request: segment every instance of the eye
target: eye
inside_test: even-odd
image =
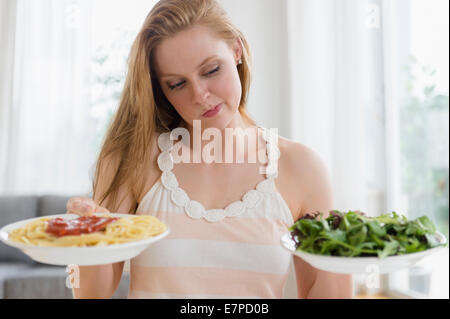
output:
[[[181,81],[176,84],[172,85],[168,84],[169,89],[172,90],[181,89],[184,85],[185,81]],[[217,66],[217,67],[210,71],[205,74],[205,76],[211,76],[218,72],[220,70],[220,66]]]
[[[184,83],[184,81],[182,81],[174,85],[170,85],[170,83],[168,86],[170,90],[178,89],[181,88]]]
[[[220,66],[217,66],[217,67],[207,73],[206,75],[212,75],[220,70]]]

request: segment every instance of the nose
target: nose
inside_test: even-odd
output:
[[[199,104],[203,106],[206,105],[206,102],[210,94],[207,86],[206,83],[202,83],[202,81],[197,81],[192,83],[192,102],[195,104]]]

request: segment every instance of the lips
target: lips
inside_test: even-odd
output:
[[[203,114],[203,116],[208,117],[210,117],[214,115],[219,111],[221,107],[221,103],[217,105],[211,109],[207,111]]]

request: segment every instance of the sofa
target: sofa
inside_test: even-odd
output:
[[[56,266],[43,264],[33,260],[18,249],[4,244],[0,241],[0,298],[7,299],[17,299],[21,298],[32,299],[73,299],[72,289],[67,287],[69,271],[65,266]],[[42,196],[0,196],[0,228],[8,224],[25,219],[49,215],[66,213],[66,202],[70,197],[50,195],[44,195]],[[127,298],[129,285],[129,273],[124,271],[121,281],[118,288],[112,298]]]

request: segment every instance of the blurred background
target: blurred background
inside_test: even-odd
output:
[[[254,69],[249,101],[249,113],[263,126],[277,129],[280,135],[307,145],[322,156],[332,177],[336,209],[345,211],[358,209],[372,216],[394,211],[410,218],[428,215],[448,239],[449,218],[449,0],[219,0],[232,19],[245,35],[250,45]],[[126,72],[129,49],[148,12],[157,1],[151,0],[0,0],[0,196],[31,195],[70,195],[90,193],[92,171],[108,124],[117,107]],[[367,285],[367,276],[355,276],[355,290],[360,298],[449,298],[449,259],[448,249],[408,269],[377,277],[377,285]]]

